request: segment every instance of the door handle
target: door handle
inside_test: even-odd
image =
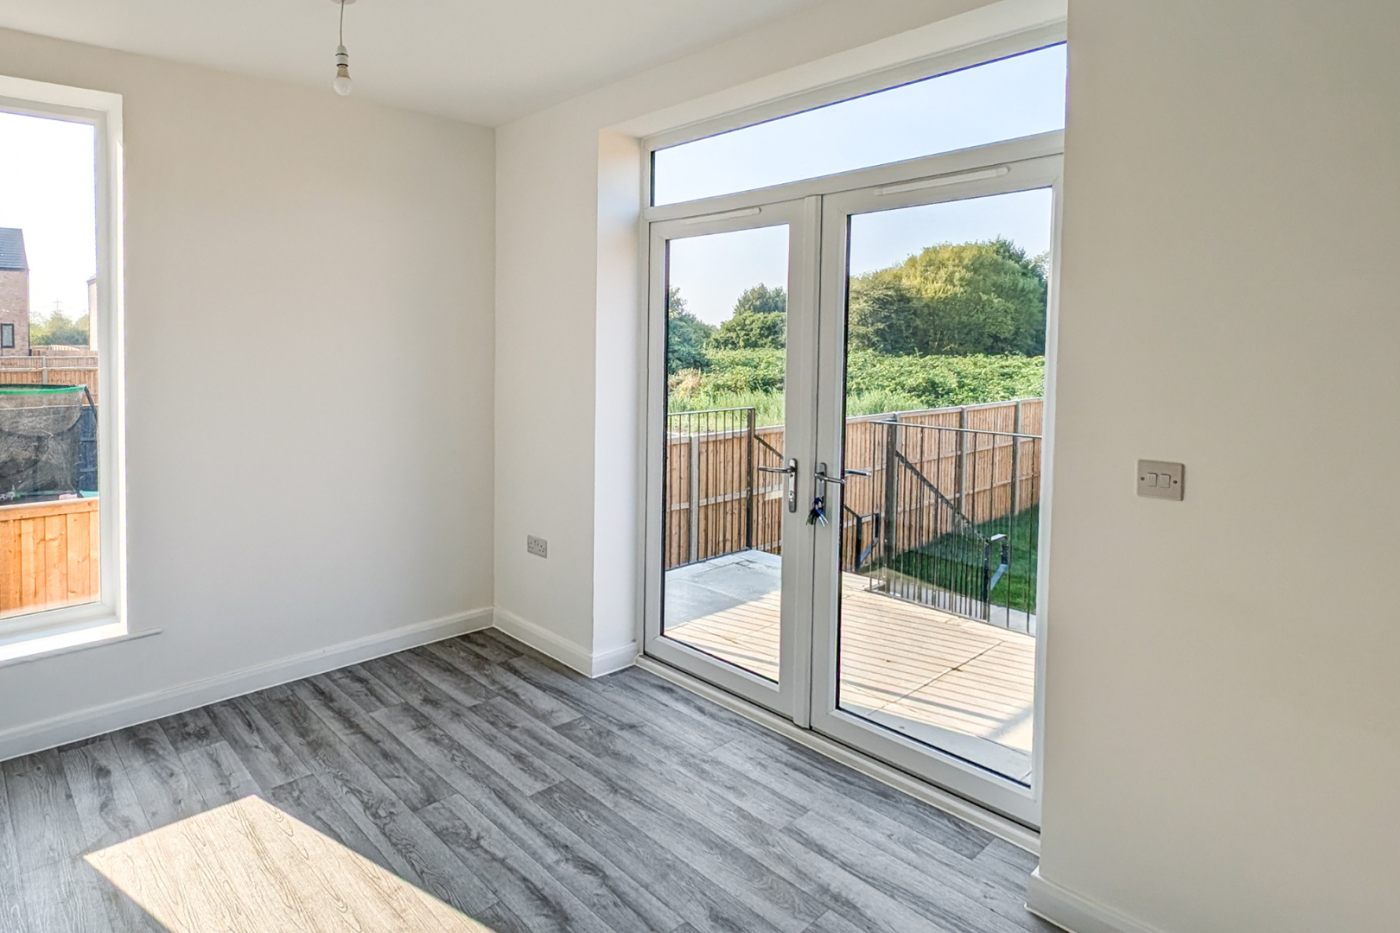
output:
[[[799,467],[797,459],[789,459],[785,468],[760,466],[757,468],[760,472],[785,475],[785,483],[788,512],[797,512],[797,498],[796,479]]]
[[[827,474],[827,464],[823,462],[818,464],[818,468],[814,478],[820,484],[834,484],[844,486],[847,478],[852,475],[866,477],[872,476],[871,471],[852,469],[842,471],[842,476],[838,477]]]

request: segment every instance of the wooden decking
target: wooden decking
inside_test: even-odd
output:
[[[1030,776],[1034,679],[1035,638],[870,592],[864,576],[843,574],[840,699],[842,708],[1017,780],[1026,781]],[[779,592],[775,590],[757,599],[667,629],[669,636],[764,677],[777,680],[779,648]]]

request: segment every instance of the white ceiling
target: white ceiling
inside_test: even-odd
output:
[[[346,39],[358,96],[489,125],[499,125],[643,69],[729,37],[760,22],[817,4],[821,0],[357,0],[346,8]],[[339,8],[335,0],[0,0],[0,26],[227,70],[330,88]]]

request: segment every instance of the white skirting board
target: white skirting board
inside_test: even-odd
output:
[[[639,647],[635,642],[602,652],[595,653],[507,610],[496,608],[494,628],[591,678],[599,677],[631,666],[639,654]]]
[[[494,610],[488,607],[417,623],[334,646],[133,697],[0,732],[0,761],[13,758],[102,734],[376,658],[413,647],[492,627]]]
[[[1028,910],[1045,920],[1072,933],[1164,933],[1160,929],[1142,923],[1043,878],[1037,868],[1032,874],[1027,886],[1026,905]]]

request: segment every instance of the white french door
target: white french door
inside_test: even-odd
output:
[[[937,411],[883,411],[866,384],[870,366],[915,365],[871,351],[872,288],[882,280],[866,266],[907,246],[910,255],[956,242],[1012,269],[1031,270],[1033,260],[1010,237],[1043,219],[1045,244],[1054,247],[1061,166],[1060,133],[776,188],[795,197],[765,201],[759,191],[650,211],[650,363],[645,651],[650,655],[856,749],[1031,826],[1039,825],[1037,636],[1043,633],[1044,588],[1034,565],[1048,522],[1040,518],[1047,402],[1038,399]],[[708,294],[753,279],[730,321],[720,322]],[[690,358],[698,331],[726,364],[723,377],[705,376],[703,357]],[[1045,359],[1053,359],[1054,287],[1045,292]],[[1038,258],[1042,283],[1052,263]],[[780,278],[785,302],[773,297]]]
[[[806,523],[810,460],[815,443],[819,198],[811,197],[651,224],[650,303],[652,310],[649,419],[654,439],[649,448],[646,652],[782,715],[805,721],[809,695],[813,537]],[[671,379],[686,320],[680,304],[706,294],[738,260],[753,263],[754,286],[783,292],[786,307],[757,313],[754,319],[776,332],[768,336],[770,378],[783,387],[783,405],[760,423],[757,410],[739,405],[688,405]]]

